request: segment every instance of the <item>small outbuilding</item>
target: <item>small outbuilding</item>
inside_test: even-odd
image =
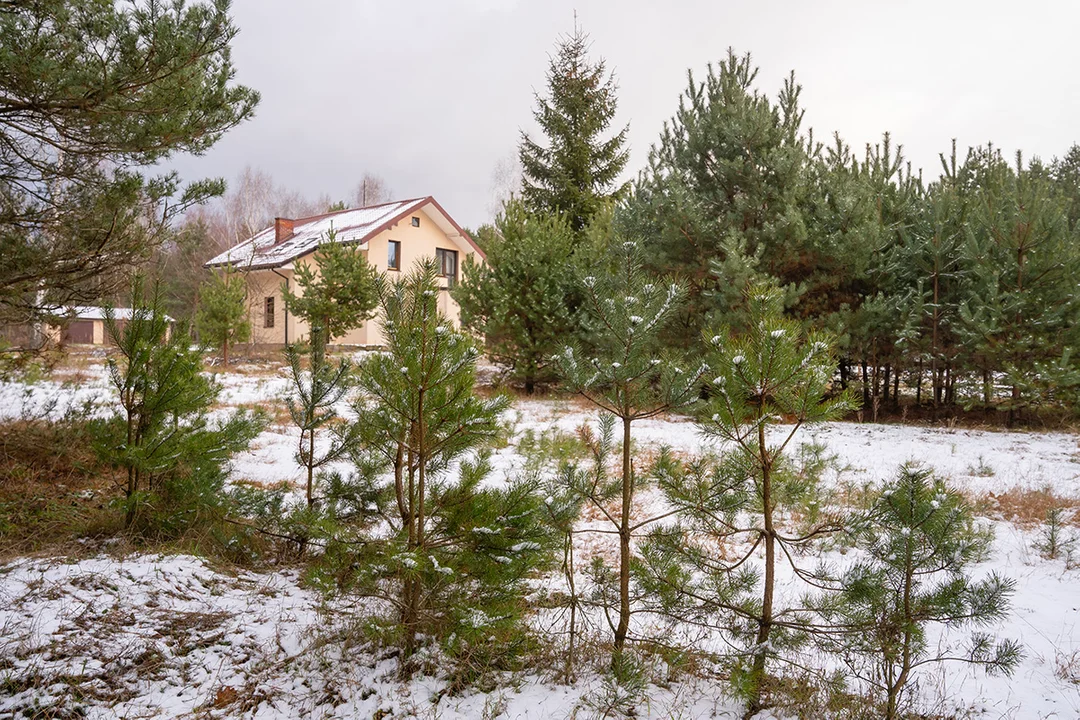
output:
[[[50,325],[46,332],[52,342],[62,345],[114,345],[113,340],[107,332],[105,320],[105,311],[102,307],[83,306],[69,308],[60,315],[71,319],[63,326]],[[118,327],[122,330],[132,316],[132,308],[115,308],[113,312]],[[171,334],[173,319],[166,316],[170,324],[169,333]]]

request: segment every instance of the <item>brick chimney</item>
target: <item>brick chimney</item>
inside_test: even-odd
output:
[[[291,219],[277,217],[274,222],[275,232],[275,243],[279,243],[290,238],[294,232],[294,221]]]

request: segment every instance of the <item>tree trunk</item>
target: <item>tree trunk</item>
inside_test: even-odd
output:
[[[568,648],[564,670],[564,682],[570,683],[574,682],[574,669],[576,637],[576,625],[578,600],[574,575],[573,530],[567,532],[564,544],[564,572],[567,582],[569,594],[570,611]]]
[[[768,456],[765,435],[764,423],[758,422],[758,438],[762,477],[762,499],[764,530],[765,564],[762,604],[762,613],[758,623],[758,629],[754,662],[752,671],[750,695],[746,717],[750,718],[762,709],[762,697],[766,666],[767,646],[770,636],[773,617],[773,598],[775,582],[775,543],[776,537],[773,521],[773,503],[771,495],[771,462]]]
[[[891,369],[892,369],[890,364],[886,363],[884,367],[883,378],[883,385],[882,400],[883,404],[887,404],[890,399]]]
[[[307,474],[306,493],[307,505],[310,510],[314,505],[314,496],[313,492],[314,486],[314,469],[315,447],[315,431],[313,429],[309,431],[309,452],[307,466]]]
[[[912,654],[914,638],[910,627],[914,620],[914,610],[912,604],[912,590],[914,582],[914,570],[911,555],[909,548],[905,568],[903,599],[903,622],[908,629],[904,631],[904,641],[900,659],[901,667],[899,674],[887,689],[888,695],[886,720],[898,720],[899,700],[911,670],[913,659]]]
[[[881,369],[875,356],[872,372],[872,420],[876,423],[878,419],[880,404],[881,400],[880,396],[881,374]]]
[[[1017,385],[1013,385],[1011,389],[1011,401],[1007,417],[1007,427],[1012,428],[1017,418],[1021,395],[1020,394],[1020,389]]]
[[[404,444],[400,443],[398,445],[393,467],[394,471],[395,497],[401,518],[403,526],[408,522],[408,515],[404,484]]]
[[[941,390],[938,366],[938,360],[939,350],[938,346],[939,338],[939,277],[936,257],[933,279],[933,308],[931,374],[933,391],[933,406],[932,417],[936,420],[941,398]]]
[[[871,406],[870,389],[868,370],[868,366],[865,358],[862,362],[862,384],[863,406],[864,410]]]
[[[620,602],[619,619],[614,638],[615,654],[614,661],[621,654],[627,637],[630,617],[630,554],[631,514],[633,494],[633,478],[631,458],[631,421],[628,413],[622,418],[623,428],[622,471],[622,503],[619,529],[619,598]]]
[[[416,596],[414,589],[415,581],[407,578],[402,584],[402,623],[405,629],[404,656],[409,659],[415,651],[416,647],[417,622],[418,618]],[[415,478],[416,468],[415,459],[411,442],[415,440],[415,434],[410,439],[410,446],[407,453],[408,467],[408,478],[407,539],[409,551],[416,548],[416,519],[417,503]],[[406,674],[407,664],[402,663],[402,674]],[[410,434],[414,433],[411,427]]]
[[[132,467],[128,467],[127,472],[128,476],[126,496],[127,496],[127,507],[125,515],[125,528],[130,527],[134,521],[136,513],[136,502],[133,497],[137,491],[138,484],[136,470]]]
[[[917,363],[916,380],[916,409],[921,405],[921,394],[923,370],[923,362],[921,358]]]
[[[125,515],[125,528],[130,527],[134,520],[136,513],[136,504],[134,497],[138,490],[138,482],[139,478],[137,469],[130,464],[127,468],[127,484],[126,491],[127,509]],[[135,446],[136,442],[136,432],[134,423],[130,412],[127,413],[127,447],[129,450]]]
[[[945,369],[945,402],[949,407],[953,407],[955,404],[955,373],[952,372],[951,365],[947,365]]]

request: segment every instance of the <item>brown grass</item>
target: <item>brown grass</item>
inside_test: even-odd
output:
[[[114,513],[107,507],[119,494],[119,478],[116,471],[103,465],[94,454],[84,427],[72,423],[17,420],[0,424],[0,559],[30,553],[79,550],[78,536],[114,531]]]
[[[266,414],[272,427],[291,426],[292,418],[286,404],[282,401],[268,399],[258,403],[240,403],[235,405],[226,403],[218,403],[213,406],[215,410],[226,409],[240,409],[254,412],[260,411]]]
[[[260,378],[264,377],[273,378],[280,376],[285,365],[281,360],[280,352],[275,360],[261,359],[243,359],[235,360],[230,358],[230,365],[226,368],[218,362],[205,368],[208,372],[229,374]]]
[[[994,519],[1005,520],[1024,527],[1031,527],[1043,524],[1049,511],[1057,508],[1072,509],[1080,508],[1080,500],[1058,495],[1049,487],[1038,489],[1013,488],[1001,494],[988,493],[984,495],[969,497],[977,513]],[[1079,513],[1069,513],[1072,519],[1067,522],[1077,525]]]
[[[1080,684],[1080,651],[1067,652],[1058,650],[1055,657],[1054,664],[1054,672],[1056,677],[1075,686]]]

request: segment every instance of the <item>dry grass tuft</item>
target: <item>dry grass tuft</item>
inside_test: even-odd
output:
[[[291,426],[292,418],[287,406],[283,400],[269,398],[259,403],[240,403],[234,405],[221,403],[215,404],[214,409],[226,409],[247,410],[253,412],[261,411],[267,415],[271,426]]]
[[[113,531],[113,515],[107,507],[119,494],[120,480],[116,470],[108,467],[95,456],[85,424],[65,421],[54,423],[37,420],[17,420],[0,424],[0,559],[44,551],[73,551],[80,546],[74,542],[77,536]]]
[[[1058,650],[1056,654],[1054,662],[1054,672],[1056,677],[1075,686],[1080,684],[1080,651],[1075,651],[1068,653]]]
[[[990,492],[984,495],[969,497],[977,513],[995,519],[1003,520],[1028,528],[1041,525],[1045,522],[1050,511],[1058,508],[1073,510],[1080,508],[1080,500],[1057,495],[1050,486],[1038,489],[1013,488],[1001,494]],[[1076,524],[1080,513],[1068,513],[1071,524]]]

